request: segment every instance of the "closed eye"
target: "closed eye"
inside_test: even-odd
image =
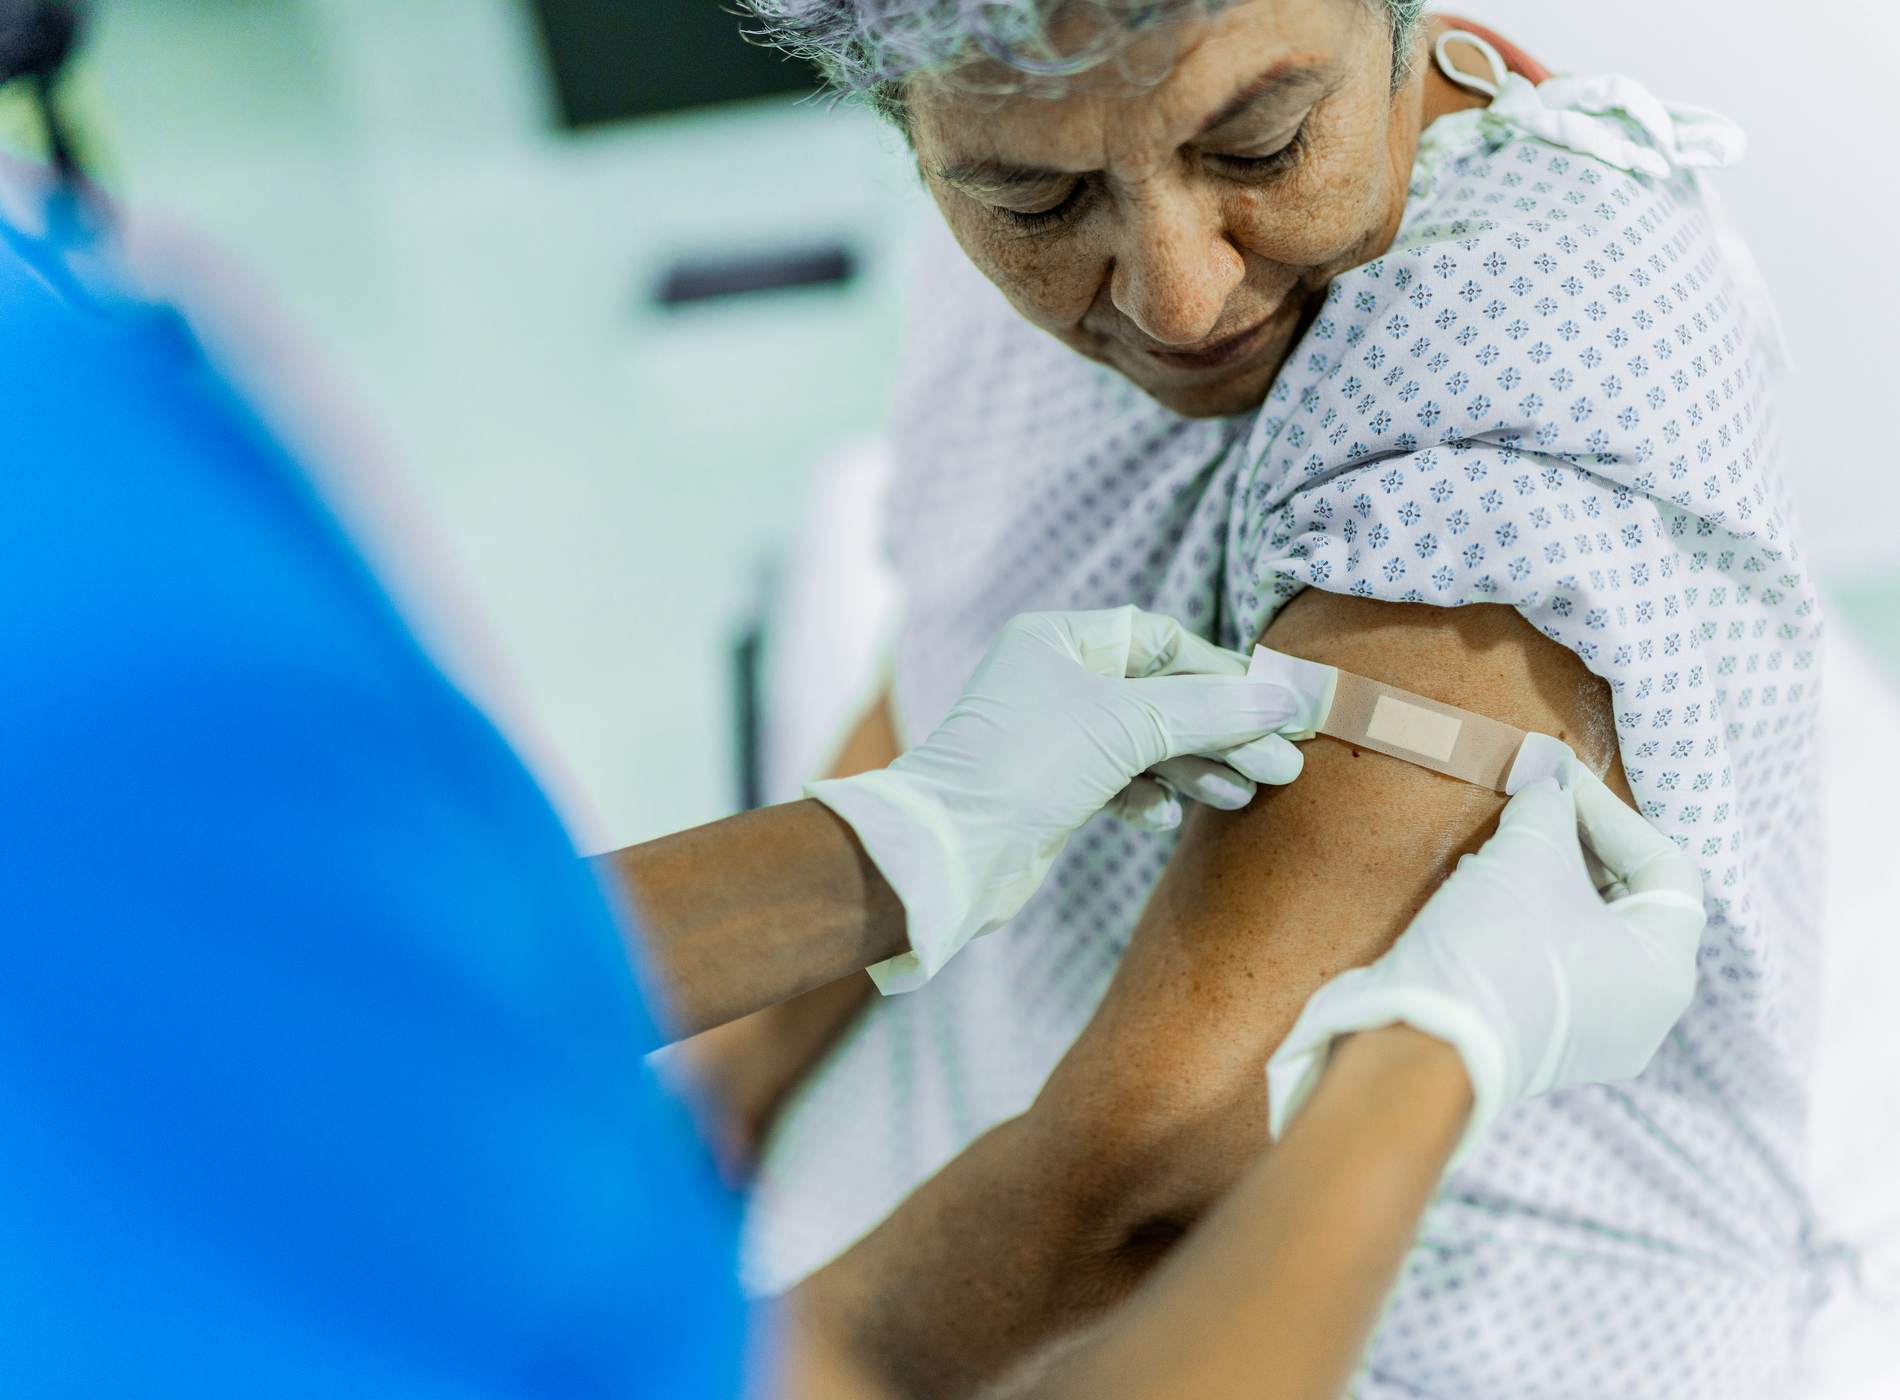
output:
[[[1060,202],[1046,209],[1034,211],[1022,211],[999,206],[992,206],[997,214],[1010,224],[1026,231],[1036,231],[1050,229],[1072,217],[1082,204],[1088,187],[1087,181],[1078,180],[1068,191]]]
[[[1297,164],[1307,151],[1307,125],[1303,123],[1291,139],[1277,151],[1258,156],[1206,153],[1202,158],[1219,171],[1243,177],[1259,179],[1280,173]]]
[[[1303,123],[1279,150],[1259,156],[1231,154],[1205,153],[1202,158],[1219,172],[1236,178],[1260,181],[1274,177],[1294,167],[1305,155],[1307,148],[1307,122]],[[1088,180],[1077,180],[1059,202],[1043,210],[1025,211],[999,206],[991,206],[1005,222],[1026,232],[1050,231],[1074,216],[1083,204],[1090,186]]]

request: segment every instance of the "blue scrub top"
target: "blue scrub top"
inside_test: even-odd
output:
[[[431,663],[300,473],[209,366],[177,316],[80,285],[66,248],[0,224],[0,1393],[8,1396],[731,1397],[740,1393],[743,1318],[734,1275],[734,1212],[680,1106],[657,1088],[639,1058],[658,1043],[612,911],[539,790],[492,727]]]

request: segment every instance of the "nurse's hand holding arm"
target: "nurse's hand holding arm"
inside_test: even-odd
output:
[[[1691,1000],[1704,913],[1696,865],[1579,765],[1561,786],[1545,781],[1510,802],[1492,839],[1462,862],[1386,955],[1321,987],[1268,1067],[1274,1145],[1139,1291],[1089,1337],[995,1391],[995,1400],[1044,1400],[1255,1397],[1336,1397],[1345,1390],[1441,1175],[1510,1104],[1556,1088],[1638,1075]],[[1606,874],[1600,884],[1588,873],[1585,845]]]
[[[1565,785],[1534,783],[1506,806],[1495,834],[1479,851],[1466,856],[1389,951],[1369,966],[1344,972],[1316,991],[1269,1064],[1271,1132],[1280,1137],[1311,1091],[1336,1040],[1358,1031],[1403,1021],[1457,1047],[1474,1089],[1475,1105],[1458,1156],[1463,1157],[1500,1111],[1519,1100],[1575,1084],[1631,1079],[1643,1070],[1694,994],[1698,942],[1706,918],[1696,863],[1574,761]],[[1603,883],[1593,880],[1578,842],[1579,833],[1596,856]]]
[[[1246,658],[1194,636],[1169,618],[1126,607],[1110,611],[1028,614],[1009,622],[941,726],[885,769],[811,785],[810,800],[751,813],[622,851],[612,859],[636,903],[645,960],[657,978],[675,1035],[694,1034],[868,967],[884,992],[906,991],[927,981],[964,945],[1008,920],[1037,889],[1072,833],[1104,809],[1152,830],[1179,824],[1181,796],[1229,809],[1246,805],[1259,782],[1288,783],[1300,772],[1300,752],[1272,731],[1296,718],[1297,700],[1281,686],[1246,679]]]

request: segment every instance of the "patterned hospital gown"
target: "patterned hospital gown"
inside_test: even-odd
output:
[[[1816,1286],[1814,1227],[1799,1179],[1817,930],[1813,779],[1820,617],[1789,517],[1772,410],[1778,346],[1751,262],[1726,230],[1700,174],[1679,166],[1669,116],[1633,83],[1606,79],[1626,109],[1594,118],[1563,108],[1565,87],[1513,81],[1509,102],[1440,119],[1425,134],[1401,231],[1389,254],[1339,277],[1259,410],[1238,420],[1184,421],[1024,324],[947,243],[925,266],[897,416],[891,540],[910,610],[894,671],[901,729],[921,734],[944,714],[999,625],[1018,610],[1143,604],[1240,648],[1304,587],[1440,606],[1505,602],[1609,682],[1624,765],[1642,810],[1701,861],[1710,913],[1695,1004],[1640,1081],[1572,1090],[1513,1108],[1432,1207],[1356,1388],[1362,1396],[1745,1396],[1785,1378]],[[836,1255],[987,1127],[1023,1110],[1098,1003],[1173,842],[1098,819],[1074,840],[1048,884],[1009,927],[972,946],[928,988],[874,1005],[803,1085],[770,1142],[747,1230],[750,1284],[774,1292]]]

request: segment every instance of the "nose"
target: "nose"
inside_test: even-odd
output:
[[[1228,236],[1217,202],[1200,199],[1190,190],[1174,190],[1145,199],[1128,214],[1124,238],[1111,276],[1110,293],[1114,305],[1152,339],[1167,345],[1190,346],[1208,339],[1218,325],[1226,300],[1245,278],[1245,261]]]

